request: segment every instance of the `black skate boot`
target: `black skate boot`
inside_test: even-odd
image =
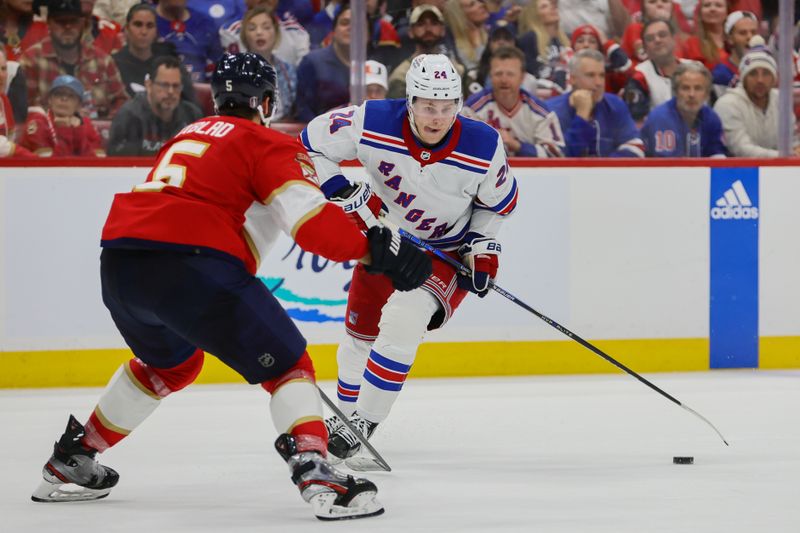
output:
[[[332,416],[325,419],[324,422],[329,435],[332,436],[335,432],[339,430],[339,428],[344,426],[344,424],[340,418],[336,415],[332,415]]]
[[[100,499],[106,497],[119,480],[119,474],[111,468],[101,465],[95,460],[96,450],[82,446],[79,441],[84,435],[84,428],[71,414],[66,430],[54,447],[53,454],[43,468],[43,480],[31,496],[32,501],[40,502],[84,501]]]
[[[288,434],[281,434],[275,442],[276,450],[288,464],[292,473],[291,479],[298,487],[304,500],[311,504],[315,516],[321,520],[339,520],[364,518],[379,515],[384,512],[384,508],[376,499],[377,487],[369,480],[342,474],[329,464],[322,455],[314,451],[298,452],[294,437]]]
[[[355,435],[342,423],[340,427],[329,437],[328,448],[328,453],[337,458],[339,462],[355,455],[361,448],[361,443]],[[378,425],[363,418],[356,413],[350,417],[349,423],[367,439],[371,437]]]

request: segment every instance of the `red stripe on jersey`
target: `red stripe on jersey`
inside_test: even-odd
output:
[[[403,383],[407,377],[407,373],[393,371],[385,368],[377,364],[371,357],[367,362],[366,368],[375,375],[384,380],[397,383]]]
[[[364,131],[361,136],[371,139],[396,145],[398,146],[405,147],[405,143],[400,140],[391,137],[387,137],[367,131]]]
[[[450,158],[466,162],[473,165],[488,169],[491,163],[484,161],[475,159],[456,153],[452,153]]]
[[[359,390],[350,390],[343,388],[340,384],[337,388],[337,391],[339,395],[348,397],[357,398],[359,394]]]
[[[518,198],[519,190],[517,189],[513,198],[509,205],[499,212],[498,214],[503,215],[510,213],[516,206]]]

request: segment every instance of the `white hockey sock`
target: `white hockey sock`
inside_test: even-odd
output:
[[[363,372],[361,388],[356,405],[358,414],[372,422],[381,422],[386,418],[402,387],[415,359],[417,350],[427,330],[427,326],[432,316],[439,308],[438,300],[423,288],[407,292],[394,292],[383,308],[379,327],[380,332],[373,346]]]
[[[337,351],[337,360],[338,374],[337,395],[339,407],[346,416],[352,415],[355,411],[361,385],[362,377],[371,346],[370,342],[362,340],[346,335],[344,340],[340,344]]]

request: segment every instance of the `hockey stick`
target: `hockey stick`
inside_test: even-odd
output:
[[[572,339],[638,380],[671,401],[699,418],[711,427],[718,435],[727,447],[729,444],[717,428],[706,418],[657,386],[590,343],[553,320],[518,299],[513,295],[497,285],[490,278],[488,287],[536,316],[563,334]],[[396,228],[400,235],[416,245],[432,253],[437,257],[455,268],[460,274],[471,277],[472,273],[469,268],[422,240],[400,228]]]
[[[348,429],[366,448],[373,456],[375,458],[375,462],[382,470],[389,471],[393,471],[389,465],[376,449],[371,445],[361,432],[355,429],[352,425],[349,420],[329,397],[325,393],[317,384],[317,388],[323,401],[345,425]]]

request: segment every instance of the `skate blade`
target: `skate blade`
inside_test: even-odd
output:
[[[351,500],[350,505],[346,507],[334,505],[337,495],[336,493],[325,493],[314,496],[310,501],[314,514],[320,520],[326,521],[356,519],[366,518],[379,515],[384,513],[384,508],[375,498],[376,492],[372,491],[368,491],[357,495]]]
[[[363,472],[387,471],[385,466],[374,458],[369,456],[355,456],[345,459],[344,462],[345,466],[354,471]]]
[[[36,502],[63,502],[90,501],[105,498],[110,492],[112,488],[102,489],[91,489],[74,484],[52,483],[46,480],[42,481],[32,494],[31,499]]]

